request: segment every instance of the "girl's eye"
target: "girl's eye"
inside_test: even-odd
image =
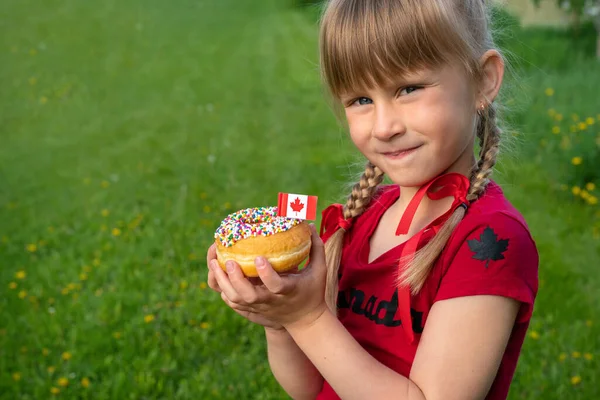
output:
[[[399,93],[401,95],[411,94],[412,93],[422,88],[423,87],[417,86],[408,86],[403,88],[402,88]]]
[[[371,104],[372,102],[372,100],[366,97],[360,97],[356,99],[352,104],[364,105]]]

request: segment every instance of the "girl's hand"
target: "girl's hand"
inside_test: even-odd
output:
[[[207,265],[209,266],[208,281],[208,286],[213,290],[221,294],[221,298],[224,296],[215,276],[215,269],[222,271],[216,260],[216,248],[214,244],[209,247],[207,254]],[[273,322],[257,314],[236,309],[232,307],[236,313],[252,322],[263,326],[266,328],[274,330],[284,330],[283,326]],[[262,284],[259,279],[250,278],[254,280],[248,280],[252,284]]]
[[[267,261],[264,257],[257,257],[256,266],[262,285],[252,285],[243,274],[238,264],[232,261],[227,261],[227,273],[221,270],[215,260],[209,264],[214,275],[214,286],[220,289],[222,298],[229,306],[242,315],[251,315],[255,318],[263,318],[286,327],[293,325],[298,326],[308,325],[315,321],[327,308],[324,299],[326,272],[324,246],[313,225],[311,225],[312,237],[312,245],[310,257],[311,263],[300,272],[293,274],[279,275]]]

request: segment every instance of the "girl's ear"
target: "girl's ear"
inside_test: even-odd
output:
[[[476,110],[482,104],[488,105],[492,103],[498,94],[502,84],[505,64],[502,57],[498,51],[493,49],[485,52],[480,59],[480,64],[482,68],[482,77],[479,88],[479,92],[477,98],[477,103],[475,106]]]

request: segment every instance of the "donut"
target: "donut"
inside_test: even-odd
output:
[[[258,277],[255,265],[255,257],[264,256],[272,266],[275,271],[282,273],[297,267],[309,254],[311,246],[311,232],[307,223],[303,220],[278,216],[276,207],[260,207],[258,208],[247,208],[228,215],[221,223],[214,235],[216,247],[217,261],[222,269],[226,271],[225,264],[227,260],[234,260],[239,264],[246,277]]]

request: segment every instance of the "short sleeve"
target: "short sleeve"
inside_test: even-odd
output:
[[[538,287],[538,267],[539,259],[536,245],[525,224],[512,216],[501,213],[496,213],[466,227],[457,226],[457,230],[450,240],[448,246],[449,251],[442,260],[443,270],[438,290],[434,301],[438,301],[458,297],[477,295],[496,295],[515,299],[522,304],[516,322],[524,322],[530,319]]]

